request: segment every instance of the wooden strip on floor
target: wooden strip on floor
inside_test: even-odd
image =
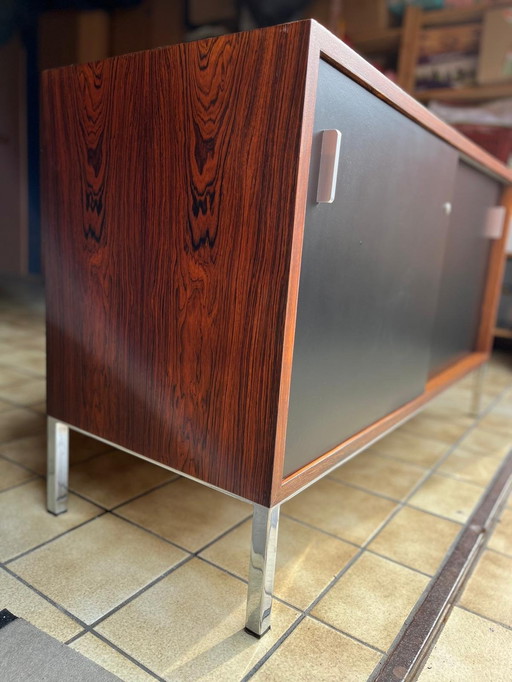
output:
[[[481,546],[495,520],[512,481],[512,449],[500,467],[463,530],[459,539],[445,559],[444,563],[425,595],[422,602],[393,646],[384,662],[378,666],[370,678],[371,682],[402,682],[413,677],[425,656],[446,612],[453,604],[453,598],[478,555]]]

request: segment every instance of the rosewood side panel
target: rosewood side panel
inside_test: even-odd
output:
[[[48,352],[48,413],[55,418],[259,504],[269,504],[290,257],[310,24],[306,22],[129,55],[97,63],[46,72],[43,77],[43,172]]]

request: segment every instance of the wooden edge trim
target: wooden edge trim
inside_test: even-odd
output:
[[[410,418],[437,395],[457,381],[486,362],[489,354],[483,353],[472,353],[454,364],[428,381],[424,392],[419,396],[348,439],[341,444],[284,479],[274,495],[272,501],[272,506],[283,501],[306,486],[312,483],[345,460],[355,455],[381,438]]]
[[[352,49],[314,20],[310,20],[312,24],[312,37],[320,46],[321,52],[330,63],[377,96],[420,125],[447,142],[475,162],[479,167],[496,176],[507,183],[512,183],[512,171],[494,157],[437,117],[411,96],[391,81]]]
[[[479,551],[494,525],[512,480],[512,451],[510,451],[479,502],[477,507],[465,525],[457,541],[448,554],[443,564],[427,589],[418,607],[393,645],[387,657],[375,670],[370,677],[371,682],[400,682],[415,677],[431,649],[431,645],[442,626],[442,620],[446,613],[453,608],[455,598],[470,570],[480,555]]]
[[[311,155],[320,53],[318,44],[312,39],[310,32],[307,65],[305,77],[301,135],[296,192],[294,220],[285,322],[279,393],[271,499],[275,496],[280,486],[283,475],[287,422],[290,394],[296,322],[305,220],[309,180]]]
[[[476,349],[481,352],[489,352],[493,344],[494,331],[506,261],[506,256],[505,252],[510,222],[512,218],[512,187],[506,187],[503,193],[501,203],[506,209],[504,229],[500,239],[493,241],[489,258],[486,287],[482,304],[481,321],[478,334]]]

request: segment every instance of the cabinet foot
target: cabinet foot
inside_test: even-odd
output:
[[[67,425],[49,416],[47,422],[47,507],[49,512],[57,515],[67,511],[68,495],[69,449],[69,429]]]
[[[254,503],[248,588],[246,631],[258,637],[264,635],[270,628],[272,601],[272,594],[274,579],[280,506],[278,505],[270,509]]]

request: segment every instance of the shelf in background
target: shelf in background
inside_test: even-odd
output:
[[[428,90],[414,91],[413,96],[420,101],[424,102],[434,99],[444,101],[467,101],[465,102],[487,100],[504,97],[512,97],[512,82],[506,82],[508,83],[480,86],[475,86],[463,88],[445,88]]]
[[[494,336],[498,338],[512,339],[512,329],[502,328],[499,327],[494,329]]]
[[[384,30],[375,30],[350,36],[350,43],[360,52],[369,53],[395,51],[399,48],[402,30],[401,28],[392,28]]]

